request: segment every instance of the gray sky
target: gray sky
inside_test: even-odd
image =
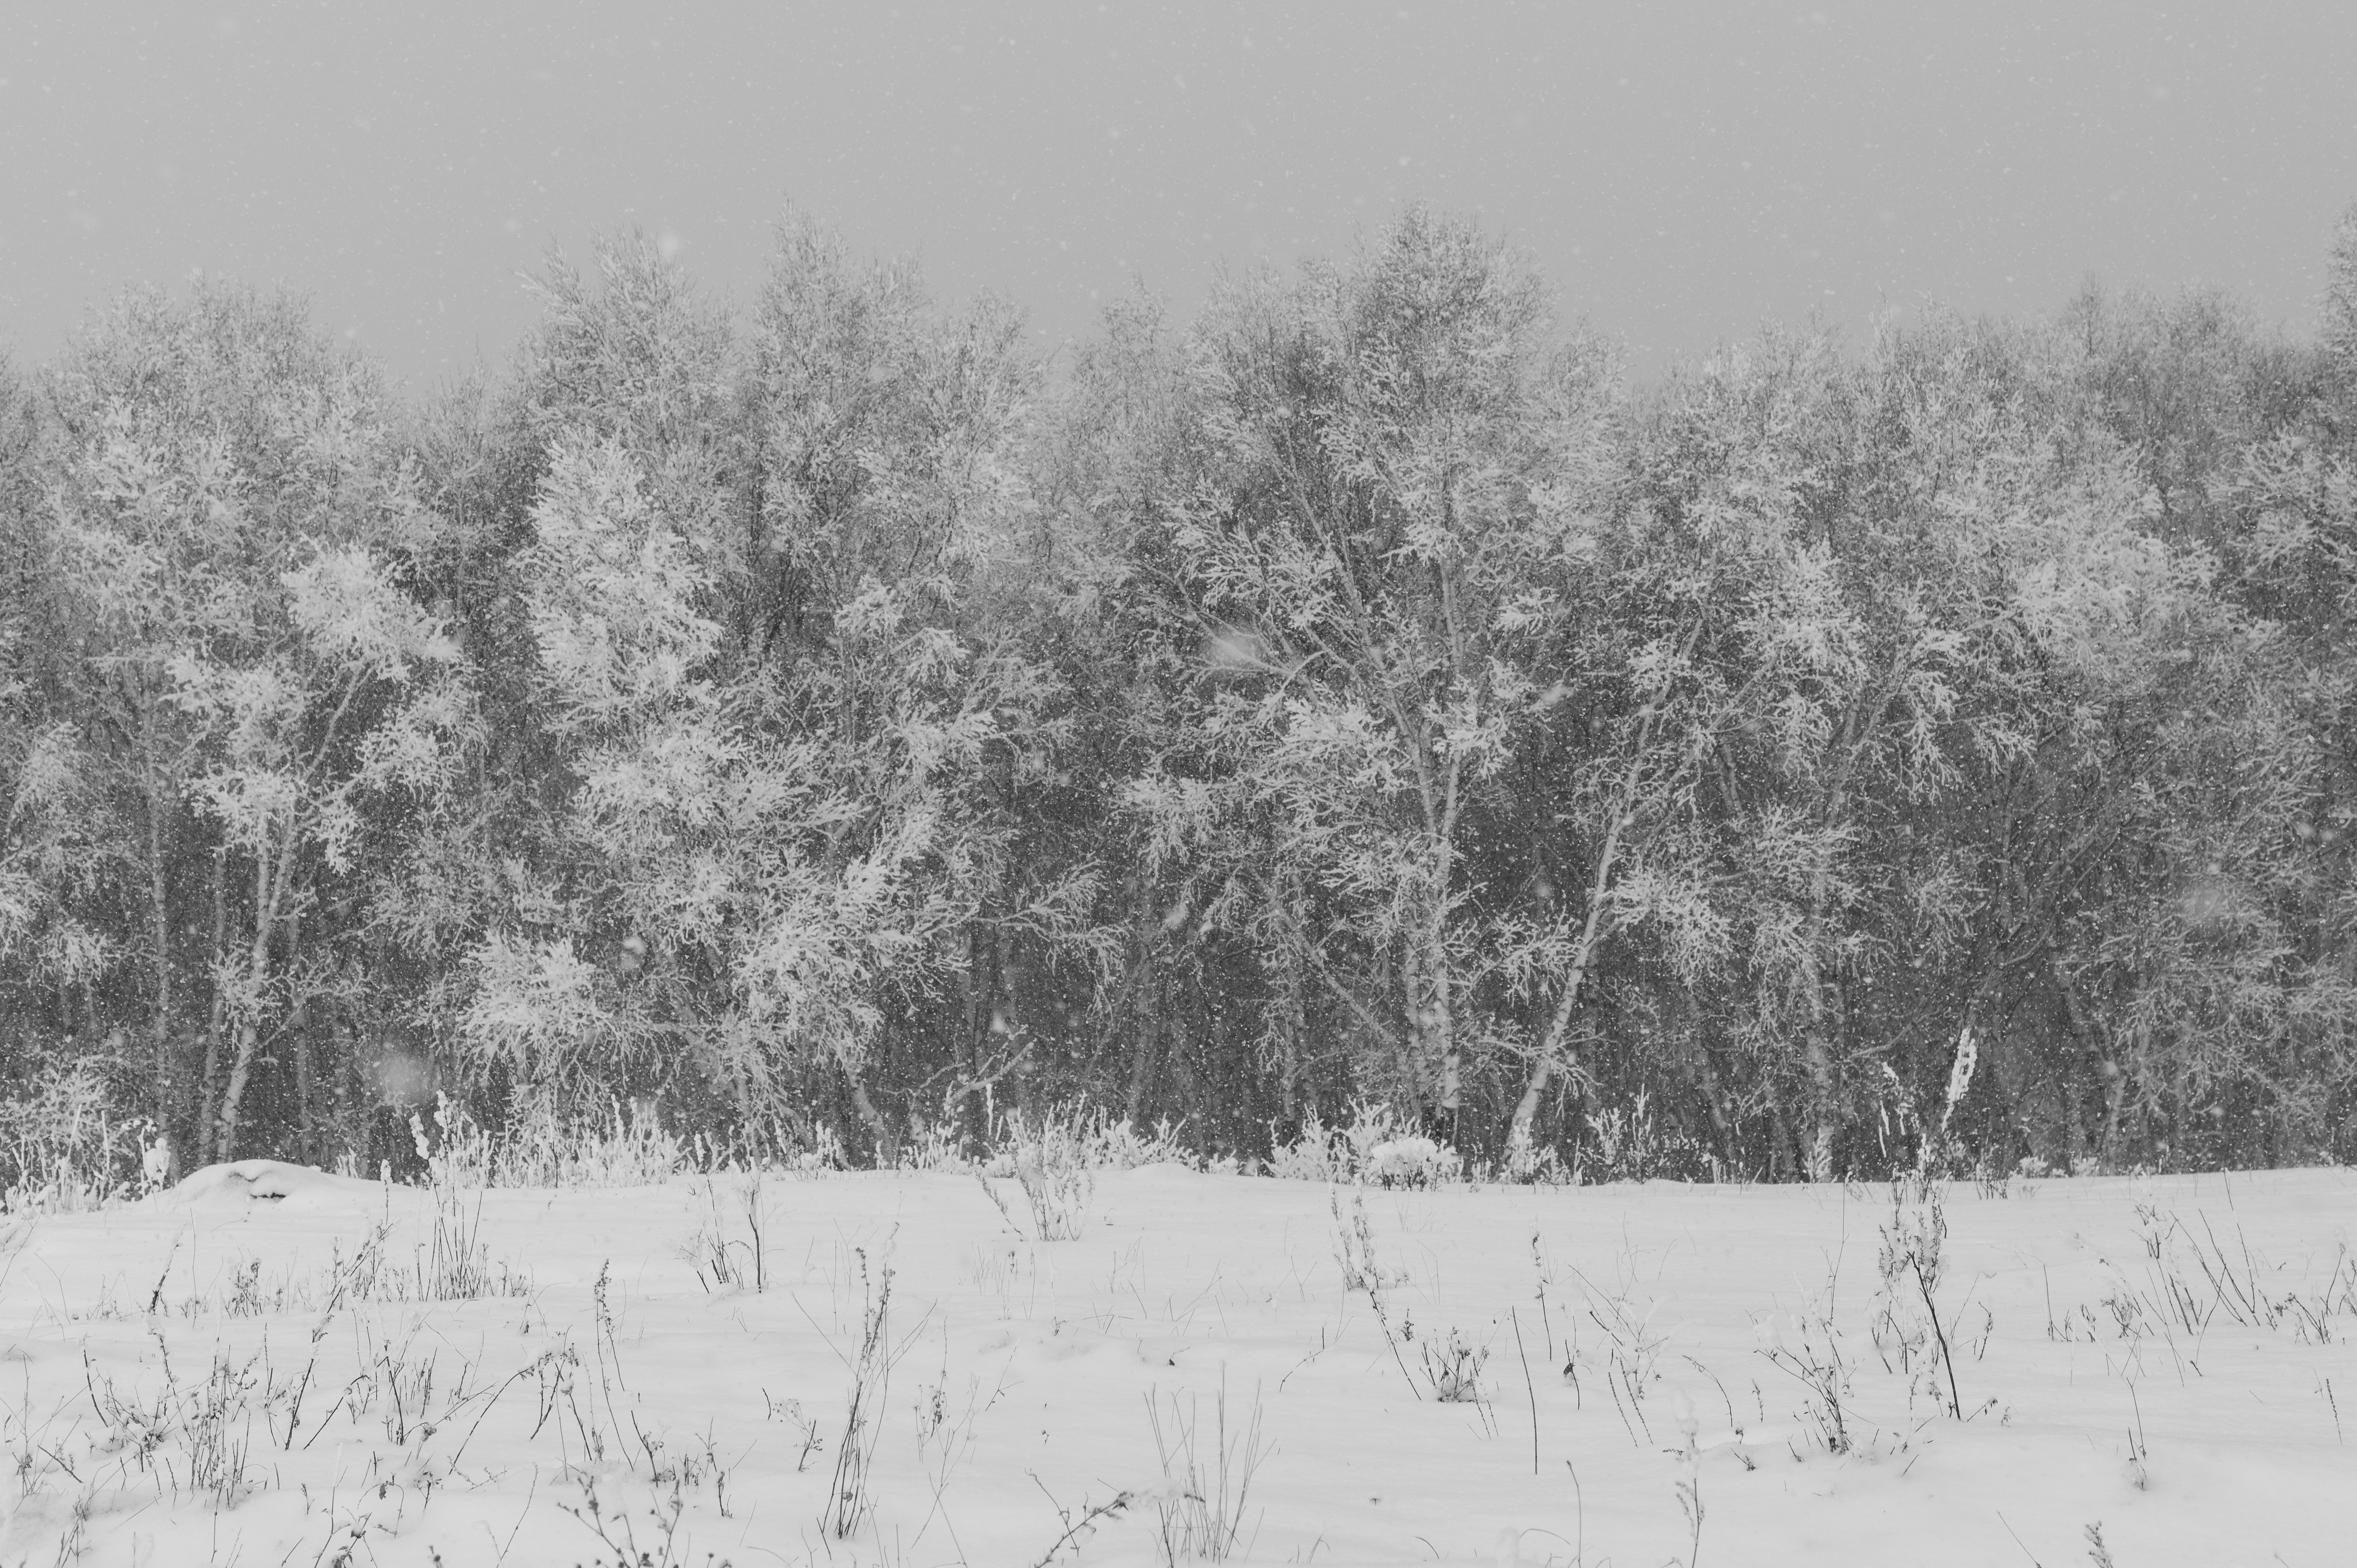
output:
[[[349,333],[418,387],[507,351],[533,309],[515,278],[554,242],[578,256],[594,232],[635,225],[669,239],[708,288],[748,298],[781,201],[796,200],[866,252],[917,252],[940,296],[992,289],[1022,304],[1047,339],[1086,331],[1096,304],[1137,280],[1188,312],[1219,267],[1337,252],[1410,196],[1468,214],[1535,252],[1569,308],[1627,341],[1640,374],[1813,309],[1857,340],[1876,309],[1935,298],[1971,311],[2050,311],[2091,272],[2115,286],[2223,284],[2271,321],[2309,328],[2332,220],[2357,197],[2357,2],[2217,0],[2164,7],[2102,0],[1634,4],[935,4],[459,0],[206,5],[162,0],[10,0],[0,26],[0,339],[24,359],[52,354],[85,307],[127,285],[210,270],[307,290],[322,325]]]

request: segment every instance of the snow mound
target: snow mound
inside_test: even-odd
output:
[[[244,1207],[261,1203],[288,1209],[380,1209],[383,1205],[385,1189],[380,1183],[335,1176],[315,1168],[265,1159],[252,1159],[204,1166],[188,1176],[163,1197],[167,1202],[213,1207]]]
[[[1177,1160],[1157,1160],[1103,1175],[1111,1179],[1146,1187],[1173,1187],[1191,1185],[1200,1179],[1201,1173]]]

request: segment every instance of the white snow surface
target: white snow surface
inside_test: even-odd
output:
[[[1219,1412],[1225,1398],[1230,1502],[1250,1470],[1229,1562],[1351,1564],[2079,1564],[2094,1559],[2089,1525],[2118,1567],[2357,1563],[2357,1264],[2348,1261],[2357,1178],[2345,1170],[2014,1183],[2004,1199],[1953,1186],[1938,1302],[1961,1404],[1885,1364],[1872,1338],[1888,1187],[1340,1187],[1152,1167],[1099,1175],[1083,1235],[1063,1241],[1018,1235],[968,1175],[769,1176],[759,1192],[766,1290],[700,1279],[690,1243],[718,1233],[750,1273],[743,1177],[619,1190],[465,1192],[457,1207],[517,1294],[455,1301],[390,1300],[431,1271],[434,1195],[260,1161],[200,1170],[167,1195],[96,1214],[44,1218],[0,1260],[0,1563],[210,1564],[1158,1564],[1190,1509],[1182,1459],[1191,1421],[1196,1495],[1217,1501]],[[866,1304],[890,1270],[886,1375],[865,1391],[866,1509],[846,1538],[825,1517],[839,1474]],[[1849,1451],[1830,1452],[1812,1391],[1774,1361],[1827,1296],[1848,1375]],[[1426,1368],[1455,1337],[1482,1358],[1467,1400],[1443,1401]],[[377,1225],[389,1225],[376,1300],[328,1299]],[[2275,1326],[2235,1320],[2236,1280],[2281,1305]],[[1265,1456],[1248,1466],[1243,1439],[1255,1415]]]

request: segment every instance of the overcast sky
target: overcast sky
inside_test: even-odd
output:
[[[85,307],[127,285],[210,270],[308,291],[323,326],[352,336],[419,388],[508,351],[533,308],[515,279],[554,243],[578,256],[597,231],[642,226],[723,296],[748,297],[780,203],[799,202],[866,252],[915,252],[942,297],[991,289],[1021,303],[1047,340],[1087,331],[1096,305],[1135,281],[1190,311],[1219,268],[1338,252],[1411,196],[1469,215],[1535,252],[1569,308],[1626,340],[1640,373],[1812,310],[1857,340],[1876,310],[1935,298],[1970,311],[2048,312],[2091,273],[2117,287],[2225,285],[2270,322],[2309,328],[2331,222],[2357,196],[2357,2],[2219,0],[2164,7],[2104,0],[1643,4],[938,4],[457,0],[209,5],[166,0],[9,0],[0,10],[0,340],[26,360],[52,354]]]

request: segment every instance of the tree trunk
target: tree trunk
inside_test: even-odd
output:
[[[1771,1180],[1801,1169],[1799,1141],[1793,1132],[1783,1108],[1781,1096],[1774,1092],[1771,1080],[1767,1101],[1770,1118],[1771,1144],[1770,1176]]]
[[[1573,1065],[1564,1059],[1564,1045],[1583,989],[1599,932],[1600,903],[1592,902],[1581,940],[1575,950],[1575,961],[1509,1126],[1509,1148],[1525,1147],[1529,1144],[1535,1115],[1555,1077]]]
[[[960,1085],[956,1119],[962,1147],[971,1150],[982,1147],[989,1132],[985,1123],[984,1090],[981,1084],[983,1028],[977,972],[979,951],[975,927],[970,923],[966,931],[966,962],[960,975],[963,1017],[956,1047]]]
[[[1838,983],[1812,972],[1809,981],[1808,1016],[1803,1038],[1803,1052],[1809,1092],[1805,1112],[1807,1126],[1803,1156],[1805,1179],[1815,1184],[1834,1178],[1834,1144],[1840,1127],[1836,1112],[1839,1087],[1835,1045],[1838,1013]],[[1807,950],[1813,960],[1821,949],[1825,920],[1823,883],[1827,873],[1821,871],[1817,907],[1812,912]]]
[[[1307,1027],[1307,978],[1298,945],[1287,944],[1282,967],[1283,1027],[1280,1059],[1282,1115],[1289,1137],[1299,1128],[1302,1111],[1301,1083],[1304,1038]],[[1286,896],[1295,929],[1298,929],[1307,919],[1297,876],[1289,878]]]
[[[889,1123],[872,1101],[860,1072],[846,1061],[844,1065],[855,1105],[874,1143],[876,1162],[878,1168],[888,1167],[896,1158],[898,1141]]]
[[[253,931],[246,954],[246,988],[251,1004],[242,1011],[237,1028],[237,1047],[220,1109],[217,1159],[231,1160],[242,1119],[242,1102],[261,1042],[260,1000],[270,972],[270,946],[286,895],[295,827],[291,814],[282,834],[275,876],[266,848],[257,848],[255,859]]]
[[[1448,1141],[1456,1141],[1461,1103],[1461,1066],[1454,1028],[1451,986],[1440,916],[1437,913],[1426,930],[1409,932],[1410,945],[1421,941],[1426,949],[1419,962],[1406,964],[1415,1033],[1421,1040],[1420,1059],[1437,1064],[1435,1112],[1437,1120],[1447,1122]]]
[[[1136,1042],[1125,1103],[1125,1115],[1134,1127],[1140,1123],[1151,1102],[1158,1063],[1167,978],[1157,964],[1155,976],[1145,991],[1149,999],[1136,1030]]]
[[[1612,889],[1624,832],[1634,824],[1634,812],[1661,713],[1660,698],[1648,703],[1639,722],[1636,743],[1590,883],[1583,927],[1559,1001],[1509,1125],[1508,1149],[1527,1147],[1536,1112],[1554,1077],[1566,1069],[1562,1051],[1598,945],[1610,931],[1603,918],[1607,899]],[[1680,657],[1690,653],[1700,632],[1699,625],[1686,637]]]
[[[1853,709],[1841,735],[1841,764],[1831,783],[1819,821],[1821,839],[1812,877],[1803,954],[1809,966],[1807,1022],[1802,1046],[1809,1092],[1804,1155],[1806,1178],[1813,1183],[1833,1179],[1833,1144],[1839,1129],[1838,1105],[1839,1081],[1834,1034],[1839,1017],[1838,979],[1829,979],[1821,967],[1830,918],[1834,851],[1831,836],[1843,821],[1847,800],[1846,777],[1864,739],[1857,736],[1857,710]]]
[[[261,1040],[260,1020],[250,1008],[242,1015],[236,1028],[236,1047],[219,1110],[216,1158],[221,1161],[232,1160],[241,1122],[242,1103]],[[268,971],[267,927],[257,932],[248,958],[248,983],[257,994]]]
[[[1430,1036],[1440,1065],[1437,1112],[1448,1122],[1448,1142],[1453,1145],[1461,1141],[1461,1060],[1454,1024],[1453,978],[1448,948],[1448,922],[1454,873],[1454,840],[1460,801],[1462,757],[1452,752],[1446,774],[1443,809],[1437,834],[1437,856],[1430,910],[1423,938],[1427,946],[1423,978],[1428,996],[1424,1002],[1424,1026]],[[1453,576],[1444,575],[1444,585],[1453,583]]]
[[[317,1144],[313,1124],[314,1085],[313,1077],[313,1055],[308,1036],[308,996],[298,993],[295,1000],[287,1031],[294,1059],[296,1117],[296,1145],[299,1163],[317,1165]],[[300,912],[289,918],[287,947],[290,960],[299,946]]]
[[[1803,1057],[1810,1093],[1806,1112],[1809,1125],[1803,1152],[1804,1177],[1814,1184],[1829,1181],[1833,1176],[1833,1146],[1837,1128],[1833,1111],[1837,1090],[1833,1054],[1821,1019],[1813,1017],[1803,1039]]]
[[[2127,1072],[2124,1065],[2115,1063],[2115,1072],[2106,1084],[2106,1108],[2098,1156],[2105,1170],[2116,1169],[2119,1162],[2119,1144],[2124,1109],[2128,1085]]]
[[[1419,1055],[1419,1042],[1412,1025],[1405,1033],[1375,1015],[1372,1009],[1361,1008],[1361,1020],[1372,1024],[1375,1036],[1391,1047],[1400,1090],[1408,1102],[1405,1109],[1415,1122],[1423,1125],[1427,1105]],[[1405,977],[1394,977],[1394,954],[1387,946],[1376,954],[1374,985],[1378,997],[1391,996],[1395,979],[1403,988],[1401,994],[1412,994],[1412,983]],[[1357,1001],[1329,969],[1327,977],[1338,994],[1349,1002]]]
[[[155,970],[152,1008],[153,1115],[161,1137],[171,1124],[173,1069],[170,1026],[172,1001],[168,899],[163,849],[162,811],[151,767],[147,769],[145,792],[152,961]]]
[[[2089,1062],[2099,1065],[2108,1058],[2097,1024],[2090,1017],[2072,982],[2050,955],[2048,970],[2062,1001],[2065,1021],[2081,1054],[2081,1061],[2064,1063],[2060,1074],[2066,1125],[2065,1156],[2074,1164],[2086,1154],[2089,1129],[2084,1125],[2080,1091],[2080,1077]]]
[[[1695,1032],[1693,1037],[1697,1076],[1718,1142],[1719,1154],[1727,1168],[1732,1169],[1737,1163],[1738,1125],[1728,1093],[1709,1045],[1702,1031],[1704,1023],[1690,995],[1685,1002]]]
[[[1564,1046],[1598,947],[1609,930],[1603,916],[1618,859],[1623,827],[1629,821],[1627,809],[1634,794],[1637,765],[1632,765],[1631,781],[1624,791],[1623,807],[1608,831],[1588,892],[1586,918],[1558,1003],[1509,1126],[1509,1149],[1527,1147],[1536,1112],[1554,1077],[1568,1065],[1563,1061]]]
[[[209,1010],[196,1144],[200,1151],[214,1141],[225,1004],[220,976],[225,952],[227,908],[226,848],[215,851],[211,882],[213,917],[208,972],[210,979],[211,997]]]

